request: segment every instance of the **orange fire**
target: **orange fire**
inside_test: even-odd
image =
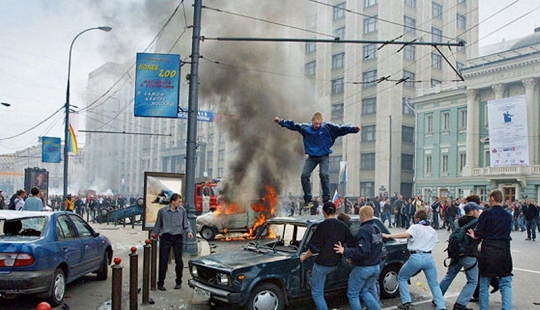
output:
[[[267,219],[274,217],[275,215],[279,200],[276,189],[269,185],[265,185],[265,195],[260,201],[252,203],[251,206],[252,210],[259,214],[253,225],[248,232],[239,237],[226,237],[221,241],[245,240],[254,239],[256,236],[257,228],[261,227],[265,223]],[[216,215],[223,214],[235,214],[244,213],[245,209],[241,206],[234,204],[226,204],[224,203],[219,205],[215,212]],[[270,229],[266,238],[272,239],[276,237],[275,233]],[[228,232],[225,228],[224,232]]]

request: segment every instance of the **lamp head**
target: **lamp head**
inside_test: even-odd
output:
[[[98,29],[108,32],[112,30],[112,27],[108,26],[100,26],[102,27],[98,27]]]

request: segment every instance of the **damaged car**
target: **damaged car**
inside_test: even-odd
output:
[[[249,310],[258,309],[281,309],[295,300],[311,297],[309,281],[316,254],[301,263],[299,258],[301,253],[305,252],[316,228],[324,220],[320,217],[282,217],[267,220],[257,234],[257,238],[246,245],[242,250],[194,258],[189,261],[189,267],[192,278],[188,281],[189,285],[197,293],[210,299],[211,303],[228,305],[238,307],[244,307]],[[395,298],[399,293],[398,272],[409,256],[406,243],[392,239],[384,239],[383,256],[379,281],[381,298]],[[349,273],[353,267],[343,258],[341,264],[326,277],[325,293],[340,292],[346,294]],[[352,234],[356,235],[361,223],[359,217],[352,215],[348,223]],[[383,233],[390,233],[378,218],[373,220]]]

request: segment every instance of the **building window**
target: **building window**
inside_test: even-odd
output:
[[[363,23],[364,27],[364,34],[367,34],[372,33],[377,31],[377,16],[373,16],[375,17],[369,17],[364,19]]]
[[[463,109],[459,110],[459,129],[461,129],[462,130],[467,128],[467,111],[466,109]]]
[[[314,53],[316,50],[316,43],[314,42],[306,42],[305,49],[305,53],[308,54]]]
[[[225,157],[225,150],[219,150],[218,153],[218,161],[224,161]]]
[[[345,53],[343,52],[333,55],[332,56],[332,70],[340,69],[344,67],[344,61]]]
[[[425,119],[426,125],[425,123],[425,128],[426,134],[432,134],[433,132],[433,115],[426,115]]]
[[[346,2],[343,2],[333,6],[333,20],[337,20],[345,17]]]
[[[435,79],[431,79],[431,87],[436,87],[438,85],[442,84],[442,81]]]
[[[363,88],[372,87],[372,86],[376,86],[377,74],[377,70],[370,70],[372,71],[363,72],[362,75]]]
[[[367,98],[362,100],[362,115],[375,114],[376,112],[376,97],[372,98]]]
[[[364,0],[364,7],[366,8],[377,5],[378,0]]]
[[[414,109],[413,109],[409,103],[409,98],[402,98],[402,104],[403,108],[402,113],[406,115],[415,115]]]
[[[457,14],[456,21],[457,24],[456,25],[458,29],[461,29],[466,30],[467,26],[467,20],[465,15]]]
[[[448,174],[448,154],[444,154],[443,156],[442,154],[441,166],[441,170],[442,174]]]
[[[377,55],[377,46],[374,44],[367,44],[363,46],[363,59],[365,60],[369,60],[376,59]]]
[[[341,27],[334,30],[334,37],[336,38],[340,38],[341,40],[345,39],[345,27]]]
[[[406,6],[412,7],[416,7],[416,0],[406,0],[404,1]]]
[[[403,72],[404,86],[411,88],[415,88],[415,73],[405,70]]]
[[[360,196],[367,197],[373,197],[375,193],[374,190],[374,182],[360,182]]]
[[[339,94],[344,92],[344,78],[336,78],[338,79],[333,79],[331,82],[331,94]]]
[[[443,15],[443,7],[441,4],[434,2],[432,2],[432,18],[437,19],[442,19]]]
[[[410,154],[402,154],[401,157],[401,169],[404,170],[410,171],[414,170],[414,156]]]
[[[466,163],[466,153],[460,153],[459,162],[459,172],[462,172],[464,167],[465,167]]]
[[[449,112],[446,112],[442,113],[442,130],[446,132],[448,132],[450,128],[450,114]]]
[[[376,126],[374,125],[370,125],[368,126],[362,126],[361,131],[361,141],[364,142],[371,142],[375,141]]]
[[[331,118],[335,120],[339,120],[343,119],[344,110],[344,106],[343,103],[339,103],[335,104],[332,104],[331,109]]]
[[[442,70],[442,56],[438,54],[434,53],[431,53],[431,67],[438,70]]]
[[[414,143],[414,127],[406,126],[402,126],[402,142],[409,143]]]
[[[365,154],[361,154],[361,170],[374,170],[375,168],[375,153],[369,153]]]
[[[404,54],[404,59],[412,61],[415,61],[416,59],[416,46],[412,45],[406,45],[403,50]]]
[[[217,177],[222,178],[224,175],[224,168],[220,167],[218,169],[218,173]]]
[[[432,156],[430,155],[426,155],[425,168],[425,174],[427,175],[431,175],[432,173]]]
[[[442,37],[443,35],[442,30],[438,29],[439,28],[432,27],[432,42],[439,43],[443,42],[442,41]]]
[[[316,61],[312,61],[310,62],[305,64],[305,76],[308,77],[315,77],[316,75]]]
[[[404,16],[404,32],[414,34],[416,29],[416,20],[413,18],[406,16]]]

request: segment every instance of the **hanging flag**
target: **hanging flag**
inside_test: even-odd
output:
[[[338,207],[339,201],[339,197],[337,189],[336,188],[334,195],[332,199],[332,201],[336,207]]]
[[[340,165],[339,182],[342,183],[346,183],[347,181],[347,170],[346,161],[340,161]]]
[[[68,146],[68,152],[72,153],[73,154],[78,154],[78,148],[76,136],[73,128],[70,123],[69,125],[69,129],[68,142],[67,140]]]

